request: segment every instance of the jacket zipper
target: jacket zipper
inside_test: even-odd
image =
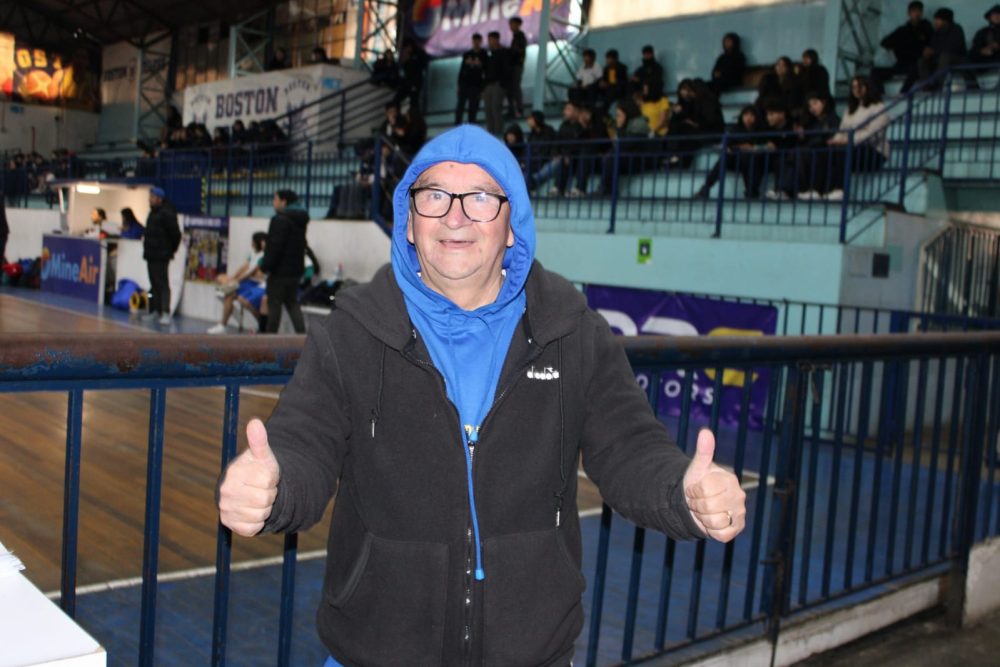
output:
[[[467,520],[465,546],[466,556],[465,561],[463,611],[463,628],[462,635],[463,657],[467,658],[471,657],[472,648],[473,602],[473,586],[475,565],[473,561],[475,550],[470,510]],[[530,352],[511,380],[495,398],[482,422],[483,427],[503,400],[514,387],[529,365],[541,355],[542,348],[536,346],[533,352]],[[411,353],[407,355],[412,361],[425,368],[439,379],[439,388],[444,395],[445,401],[452,409],[457,421],[464,432],[460,415],[448,397],[443,377],[433,363],[421,360]],[[464,446],[468,447],[470,464],[475,484],[475,453],[477,443],[467,436],[464,440]],[[534,338],[528,337],[528,345],[534,345]],[[415,330],[413,336],[414,341],[416,337]]]

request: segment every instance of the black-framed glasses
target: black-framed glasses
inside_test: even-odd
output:
[[[421,216],[433,218],[441,218],[447,216],[452,207],[454,200],[459,200],[464,214],[470,221],[483,223],[495,220],[499,215],[503,204],[509,201],[508,197],[492,193],[479,191],[460,193],[452,193],[438,188],[428,187],[411,189],[409,194],[416,212]]]

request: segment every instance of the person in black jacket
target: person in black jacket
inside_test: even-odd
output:
[[[628,69],[619,59],[619,52],[615,49],[609,49],[606,53],[606,59],[603,74],[598,84],[604,104],[605,109],[609,109],[611,105],[626,96],[628,81]]]
[[[425,51],[419,47],[413,39],[407,37],[402,44],[399,63],[401,73],[401,77],[394,100],[399,104],[405,99],[409,97],[409,109],[419,112],[421,108],[421,92],[423,87],[424,77],[428,62],[428,57]]]
[[[817,50],[809,48],[803,52],[801,62],[797,72],[798,78],[798,85],[803,92],[819,92],[830,96],[830,83],[828,70],[819,61],[819,56]],[[805,99],[803,95],[802,101],[804,106]]]
[[[519,166],[504,144],[476,126],[463,125],[435,137],[417,156],[395,190],[390,264],[378,271],[370,284],[340,290],[335,311],[309,330],[300,359],[266,426],[255,418],[247,426],[248,447],[226,468],[217,490],[220,521],[239,535],[298,531],[319,521],[335,493],[322,598],[315,623],[333,665],[569,665],[583,624],[581,535],[577,498],[579,460],[605,502],[633,522],[680,539],[733,540],[745,526],[746,498],[735,475],[714,464],[715,439],[709,430],[699,432],[693,460],[676,446],[654,413],[610,327],[570,282],[535,262],[534,214]]]
[[[305,323],[298,299],[297,289],[305,268],[306,240],[306,230],[309,220],[307,212],[297,204],[298,200],[296,193],[290,190],[278,190],[273,197],[275,214],[270,221],[264,255],[260,263],[261,270],[267,274],[268,319],[266,333],[277,333],[282,315],[282,307],[287,308],[296,333],[305,333]]]
[[[919,78],[924,81],[933,75],[954,65],[960,65],[968,62],[965,34],[961,26],[955,23],[953,11],[947,8],[941,8],[935,12],[933,20],[934,29],[929,43],[925,48],[917,66]],[[967,88],[979,88],[975,77],[969,72],[964,72]],[[935,84],[928,86],[928,89],[938,89],[944,81],[942,76]]]
[[[642,49],[642,59],[640,64],[636,69],[630,79],[632,91],[641,91],[646,87],[652,89],[658,87],[662,89],[665,78],[664,69],[660,63],[656,61],[654,49],[652,45],[645,45]]]
[[[666,151],[672,154],[669,159],[670,165],[689,167],[694,158],[694,153],[699,147],[716,142],[718,139],[709,135],[723,132],[725,127],[720,105],[718,99],[705,82],[700,79],[683,79],[678,88],[678,102],[672,108],[666,143]]]
[[[881,46],[893,52],[896,63],[890,67],[873,67],[871,78],[881,88],[889,78],[901,74],[906,76],[901,91],[906,93],[918,79],[917,64],[930,41],[933,29],[929,21],[924,18],[924,4],[919,0],[913,0],[908,7],[908,21],[881,40]]]
[[[759,135],[762,130],[757,107],[748,104],[741,111],[737,123],[728,131],[727,148],[724,158],[727,171],[731,173],[735,172],[741,174],[745,187],[745,196],[749,196],[759,188],[760,179],[755,176],[754,169],[760,169],[762,165],[754,158],[754,153],[764,141]],[[723,161],[719,160],[715,164],[703,184],[693,196],[694,199],[708,199],[711,188],[719,181]]]
[[[482,35],[476,32],[472,37],[472,48],[463,54],[458,77],[458,97],[455,115],[455,125],[462,124],[466,109],[468,105],[468,122],[475,125],[483,86],[484,67],[488,55],[482,47]]]
[[[520,119],[523,115],[523,100],[522,83],[527,47],[527,38],[522,29],[523,20],[516,15],[510,19],[508,23],[511,33],[510,51],[511,59],[511,71],[510,84],[508,92],[508,110],[513,117]]]
[[[786,56],[780,56],[771,68],[761,79],[758,85],[758,95],[756,103],[762,114],[767,112],[763,107],[765,101],[780,100],[783,106],[790,112],[801,107],[803,91],[801,83],[795,72],[794,65],[790,58]]]
[[[168,273],[168,267],[181,242],[181,232],[174,206],[166,197],[165,191],[158,187],[152,187],[149,196],[150,208],[145,227],[145,234],[143,240],[143,257],[146,262],[151,289],[150,312],[145,318],[159,320],[159,324],[166,326],[171,322],[170,298],[171,294]]]
[[[984,15],[988,25],[978,30],[974,36],[970,52],[970,56],[973,62],[978,64],[989,63],[1000,63],[1000,3],[990,8]]]
[[[799,191],[798,198],[806,200],[819,199],[833,189],[838,179],[834,179],[831,173],[835,160],[835,151],[827,143],[838,132],[841,120],[836,111],[834,101],[827,91],[809,91],[806,95],[806,106],[808,115],[800,133],[802,138],[803,158],[800,163],[800,172],[798,182]]]
[[[723,53],[719,55],[713,67],[712,74],[708,85],[717,96],[724,92],[740,86],[746,66],[746,58],[741,49],[741,38],[735,33],[730,32],[725,35],[722,42]]]
[[[488,46],[489,54],[484,66],[484,77],[483,100],[486,116],[486,127],[488,131],[498,137],[503,133],[503,104],[511,85],[512,67],[511,51],[501,45],[499,32],[493,31],[488,34]]]

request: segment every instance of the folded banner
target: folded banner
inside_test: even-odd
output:
[[[585,290],[589,305],[605,318],[616,333],[623,335],[724,336],[752,336],[775,335],[778,310],[772,306],[741,303],[667,292],[590,285]],[[693,372],[690,418],[698,424],[709,421],[715,401],[719,401],[719,417],[722,424],[735,425],[739,423],[745,373],[743,369],[723,369],[721,396],[715,396],[716,369],[700,368],[662,372],[660,376],[657,407],[660,416],[678,417],[681,410],[683,385],[686,373]],[[754,368],[751,383],[748,420],[749,428],[758,430],[762,427],[765,404],[767,399],[769,374],[766,368]],[[636,379],[643,388],[647,388],[651,379],[649,373],[640,371]]]

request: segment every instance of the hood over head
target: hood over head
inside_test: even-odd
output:
[[[492,176],[509,199],[510,223],[515,238],[513,247],[506,249],[503,266],[506,270],[506,277],[495,303],[479,309],[489,309],[509,302],[522,291],[534,258],[536,241],[535,222],[524,178],[519,164],[504,144],[481,128],[471,125],[460,125],[430,140],[417,154],[395,189],[393,200],[394,220],[391,255],[394,272],[401,289],[406,285],[415,288],[434,301],[451,302],[424,284],[418,274],[420,267],[415,248],[406,238],[410,207],[409,190],[418,177],[427,169],[439,163],[448,161],[478,165]]]

